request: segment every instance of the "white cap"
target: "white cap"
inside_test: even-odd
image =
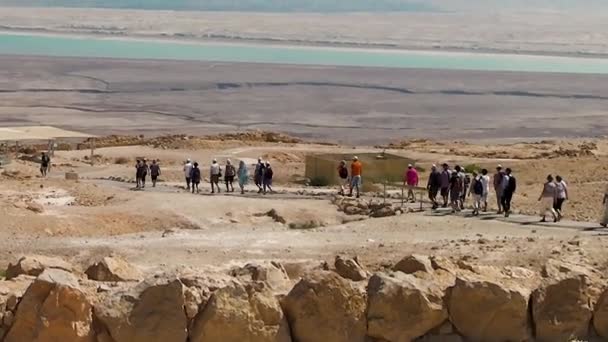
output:
[[[191,159],[189,158],[188,157],[187,162],[191,162]]]
[[[412,168],[414,166],[412,164],[408,164],[408,168]]]
[[[359,157],[355,156],[354,155],[353,160],[358,160],[358,158]]]

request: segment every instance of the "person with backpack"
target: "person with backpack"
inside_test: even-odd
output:
[[[152,183],[153,188],[154,187],[156,187],[157,180],[161,173],[161,170],[159,165],[156,160],[152,160],[152,165],[150,165],[150,171]]]
[[[231,160],[229,158],[226,162],[224,179],[225,181],[226,187],[226,191],[229,192],[234,192],[234,187],[233,185],[234,179],[236,175],[236,171],[235,167],[231,164]]]
[[[482,176],[478,175],[476,171],[472,173],[473,176],[469,190],[469,192],[473,199],[473,215],[478,217],[481,207],[481,205],[484,192],[484,185],[482,181]]]
[[[264,170],[263,185],[263,193],[266,194],[267,192],[267,188],[270,193],[273,193],[272,185],[273,177],[273,170],[269,162],[266,162]]]
[[[192,193],[199,193],[199,185],[201,181],[201,172],[199,168],[199,163],[195,162],[192,167],[190,175],[190,179],[191,183]]]
[[[452,172],[450,178],[450,186],[449,190],[450,196],[450,201],[452,209],[452,213],[461,212],[461,207],[460,203],[461,199],[461,193],[463,190],[463,178],[456,172]]]
[[[515,176],[512,174],[512,170],[509,168],[507,168],[502,178],[503,183],[504,187],[503,189],[502,204],[501,202],[503,208],[505,217],[509,217],[511,213],[511,204],[512,198],[517,188],[517,184]]]
[[[340,195],[343,196],[345,195],[345,190],[348,185],[349,187],[349,175],[347,165],[345,160],[342,160],[339,165],[338,168],[338,175],[340,179]]]
[[[557,198],[557,186],[552,175],[547,175],[547,181],[543,184],[543,188],[540,195],[538,200],[541,206],[540,212],[541,220],[540,222],[546,222],[546,215],[548,211],[551,214],[554,222],[558,222],[558,217],[557,213],[554,208],[555,203]]]
[[[443,205],[441,207],[446,208],[448,204],[448,200],[450,193],[451,180],[451,176],[452,172],[450,171],[449,166],[446,162],[442,166],[442,170],[440,174],[441,183],[440,192],[441,196],[443,200]]]
[[[135,169],[136,167],[136,189],[140,189],[141,187],[141,179],[142,175],[141,160],[137,159],[136,162]]]
[[[221,193],[221,190],[219,186],[219,181],[222,176],[222,172],[221,168],[216,159],[213,159],[212,163],[210,167],[210,181],[212,190],[212,194],[214,194],[217,187],[217,193]]]
[[[264,176],[265,166],[261,158],[258,158],[258,161],[255,168],[254,175],[254,181],[255,185],[259,188],[258,194],[263,192],[263,184]]]

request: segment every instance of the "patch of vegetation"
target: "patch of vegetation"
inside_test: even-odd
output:
[[[465,165],[464,168],[465,173],[470,173],[477,172],[477,173],[481,172],[482,168],[482,167],[476,164],[467,164],[469,165]]]

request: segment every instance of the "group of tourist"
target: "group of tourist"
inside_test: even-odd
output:
[[[356,198],[360,198],[362,183],[362,164],[357,156],[352,157],[352,162],[350,166],[350,174],[349,172],[346,161],[344,160],[339,163],[338,170],[338,175],[340,179],[340,194],[344,196],[345,195],[352,197],[355,190]],[[346,195],[346,189],[349,189],[349,193]]]
[[[147,175],[150,174],[151,179],[153,188],[157,186],[156,185],[158,178],[161,174],[160,166],[155,159],[151,164],[148,164],[147,159],[143,159],[138,159],[135,166],[136,170],[136,188],[141,189],[145,188]]]
[[[241,160],[237,170],[229,158],[223,167],[218,163],[217,159],[213,159],[209,171],[209,181],[211,185],[211,194],[221,193],[220,181],[223,179],[226,188],[226,192],[230,193],[235,191],[234,185],[235,179],[238,183],[241,194],[245,194],[245,188],[249,181],[250,174],[247,166],[245,162]],[[272,183],[274,172],[270,162],[264,162],[259,158],[255,168],[253,177],[255,185],[258,187],[258,193],[262,193],[273,192]],[[199,193],[199,186],[202,179],[199,164],[188,159],[185,163],[183,168],[187,190],[193,193]]]

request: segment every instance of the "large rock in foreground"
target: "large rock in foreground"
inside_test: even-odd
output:
[[[585,275],[571,274],[560,279],[547,279],[542,286],[532,294],[532,311],[535,327],[537,340],[550,342],[557,341],[569,341],[577,339],[584,339],[588,337],[590,324],[592,316],[591,299],[589,295],[589,288],[588,279]]]
[[[33,282],[24,295],[18,307],[14,322],[4,342],[22,342],[26,341],[47,342],[67,341],[72,342],[93,342],[95,338],[92,326],[93,317],[92,312],[92,307],[85,294],[80,288],[77,278],[70,273],[57,269],[47,269]]]
[[[424,335],[432,329],[441,325],[447,319],[448,314],[443,302],[444,292],[431,282],[419,279],[411,275],[397,273],[392,277],[382,274],[377,274],[371,277],[368,287],[368,335],[383,341],[394,342],[407,342]]]
[[[277,299],[267,290],[257,291],[250,287],[246,287],[236,283],[231,286],[217,290],[213,293],[204,310],[195,320],[189,341],[194,342],[291,342],[288,324]]]
[[[85,272],[88,278],[92,280],[112,282],[127,281],[140,281],[143,277],[141,271],[121,257],[113,256],[106,257],[90,266]]]
[[[115,342],[164,342],[168,341],[183,342],[187,341],[187,326],[188,322],[185,311],[184,286],[178,279],[161,279],[151,283],[144,282],[131,292],[117,293],[111,293],[99,304],[95,306],[95,315]]]
[[[521,341],[529,340],[531,336],[530,318],[528,304],[532,292],[539,281],[537,276],[533,271],[522,269],[517,269],[507,275],[500,270],[492,268],[486,268],[486,274],[464,274],[457,277],[455,286],[452,288],[449,301],[449,308],[451,321],[459,332],[469,340],[482,342]]]
[[[10,263],[6,271],[6,279],[9,280],[20,275],[28,275],[37,277],[46,269],[58,269],[70,272],[76,271],[73,265],[59,258],[36,255],[22,256],[15,264]]]
[[[364,292],[352,283],[331,272],[321,272],[302,279],[289,293],[282,302],[283,309],[288,319],[294,340],[301,342],[364,342],[366,337],[366,319],[365,315],[366,299]]]

